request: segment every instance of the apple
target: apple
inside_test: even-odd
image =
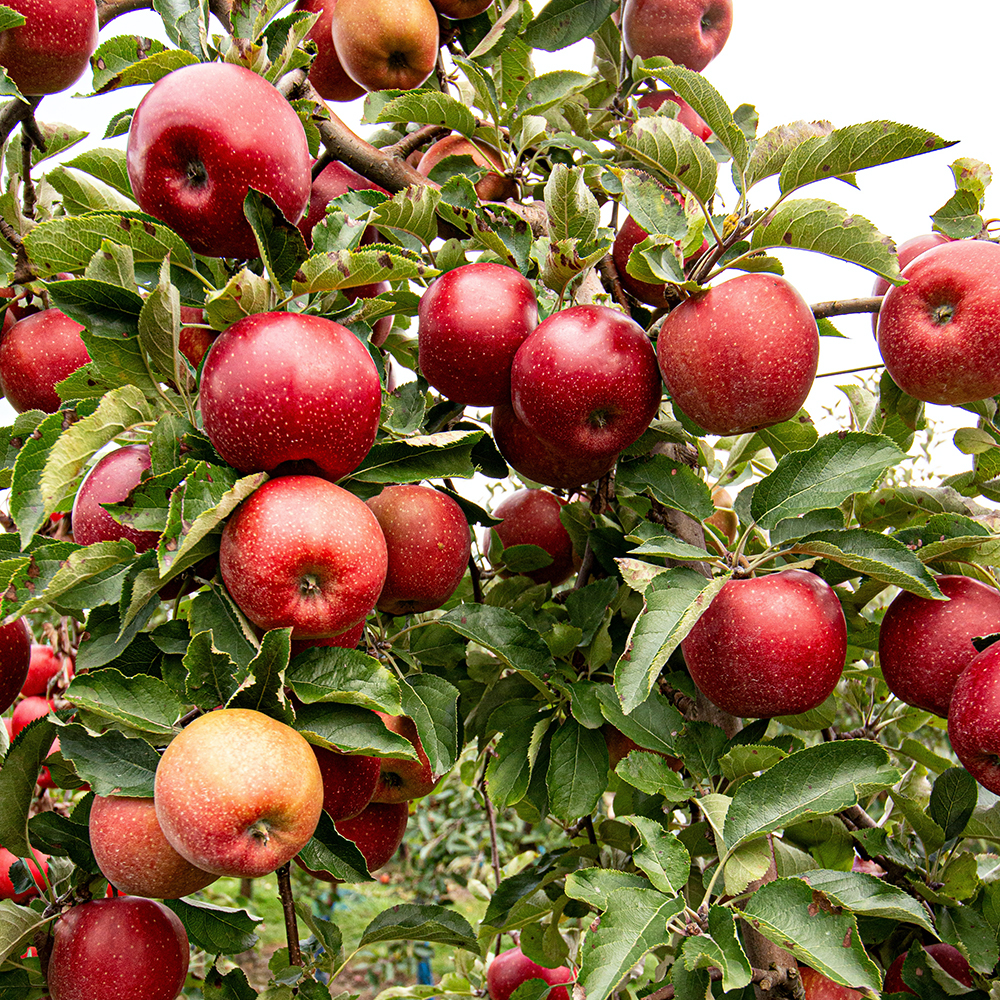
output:
[[[180,919],[160,902],[139,897],[117,897],[90,901],[65,910],[55,921],[51,952],[46,973],[51,1000],[104,1000],[110,996],[120,1000],[175,1000],[183,990],[189,963],[189,941]]]
[[[21,892],[15,892],[10,869],[19,858],[5,848],[0,847],[0,899],[6,899],[18,904],[24,903],[38,896],[40,892],[44,892],[46,887],[48,875],[48,856],[32,848],[33,859],[25,859],[29,870],[36,884]]]
[[[418,345],[420,370],[430,385],[450,399],[472,406],[494,406],[510,400],[510,374],[515,354],[528,336],[538,325],[537,303],[531,283],[516,269],[492,262],[476,262],[457,267],[434,280],[421,297],[418,309]]]
[[[339,160],[334,160],[327,164],[311,184],[310,197],[307,213],[299,220],[298,226],[307,244],[311,247],[313,229],[326,215],[327,206],[333,199],[350,191],[365,190],[373,190],[388,194],[382,187],[355,171]],[[361,244],[377,241],[377,231],[372,227],[367,227],[362,237]]]
[[[819,330],[808,304],[790,283],[775,275],[756,273],[733,278],[685,300],[664,317],[657,339],[657,356],[666,388],[680,409],[709,433],[724,435],[747,433],[788,420],[800,410],[814,382],[819,358]]]
[[[223,331],[211,346],[201,373],[199,402],[205,433],[222,458],[241,472],[305,472],[336,480],[355,470],[370,450],[378,429],[381,411],[381,385],[375,364],[364,345],[347,328],[323,317],[282,312],[270,312],[248,315]]]
[[[15,706],[11,720],[10,737],[12,741],[29,723],[54,711],[54,703],[49,699],[41,697],[34,696],[22,698]],[[56,786],[47,767],[42,767],[36,783],[43,789],[52,789]],[[60,750],[60,742],[57,736],[50,748],[49,753],[54,753]]]
[[[67,89],[77,82],[89,66],[90,58],[98,46],[99,26],[95,0],[12,0],[7,5],[25,17],[25,24],[0,32],[0,64],[24,96],[35,96],[58,93]]]
[[[335,827],[341,835],[355,843],[365,859],[370,873],[378,870],[390,861],[398,849],[404,835],[409,813],[408,802],[386,803],[372,801],[363,811],[353,818],[336,822]]]
[[[218,332],[210,328],[206,324],[205,314],[203,309],[196,307],[180,306],[180,316],[182,325],[180,330],[178,348],[181,353],[193,368],[197,369],[211,344],[218,337]]]
[[[0,628],[0,712],[5,712],[14,702],[26,683],[29,676],[32,654],[32,639],[26,618],[19,618]]]
[[[621,17],[621,28],[624,47],[629,59],[665,56],[689,69],[700,72],[720,53],[728,38],[732,27],[733,7],[732,0],[625,0]]]
[[[80,334],[84,327],[55,308],[51,308],[27,315],[13,324],[0,340],[0,388],[17,413],[35,409],[48,413],[56,412],[63,403],[54,386],[91,360]]]
[[[911,261],[933,247],[950,242],[950,238],[941,233],[929,233],[914,237],[904,242],[897,247],[897,257],[900,270],[904,269]],[[879,275],[875,279],[872,290],[872,296],[884,296],[891,286],[888,280]],[[878,313],[872,313],[872,320],[873,335],[877,336]]]
[[[603,305],[578,305],[551,314],[524,341],[514,357],[511,373],[511,401],[518,418],[532,431],[554,448],[583,456],[611,458],[639,439],[656,415],[661,401],[661,384],[654,351],[644,330],[626,315]]]
[[[317,647],[335,647],[351,649],[356,648],[363,637],[366,623],[362,621],[339,635],[321,639],[291,640],[291,657],[293,658],[306,649]]]
[[[417,752],[418,761],[389,758],[380,758],[381,773],[378,784],[372,797],[372,802],[386,804],[404,803],[429,794],[437,784],[441,777],[433,775],[428,758],[417,733],[414,721],[409,716],[392,716],[377,710],[378,715],[389,730],[409,740]]]
[[[902,270],[907,284],[891,288],[883,299],[878,319],[877,342],[888,373],[902,390],[914,398],[932,403],[960,405],[1000,394],[1000,344],[994,334],[1000,321],[1000,245],[981,240],[954,240],[924,251]]]
[[[269,82],[246,68],[232,63],[212,62],[184,66],[159,79],[145,95],[132,117],[127,146],[127,170],[136,200],[143,211],[163,221],[199,253],[215,257],[256,258],[258,251],[251,226],[244,215],[243,204],[250,187],[270,197],[287,220],[296,224],[308,204],[311,184],[311,160],[305,131],[294,109]]]
[[[614,467],[617,455],[592,457],[569,450],[557,451],[525,426],[509,403],[499,403],[492,408],[491,426],[496,446],[509,465],[523,477],[534,482],[560,489],[571,489],[599,479]]]
[[[523,574],[538,584],[549,583],[556,586],[565,581],[574,573],[577,565],[570,536],[561,522],[560,513],[566,502],[547,491],[539,489],[519,489],[505,496],[493,511],[494,516],[501,519],[501,523],[486,531],[483,538],[483,549],[488,552],[490,547],[489,530],[495,531],[504,547],[529,544],[541,548],[551,556],[552,562],[546,566]]]
[[[139,530],[115,520],[101,504],[124,501],[151,465],[149,449],[144,443],[122,447],[108,453],[96,463],[81,483],[74,500],[72,511],[72,524],[75,542],[84,546],[102,541],[127,540],[134,544],[138,553],[154,547],[159,539],[159,532],[151,530]]]
[[[120,796],[94,796],[89,816],[89,838],[96,862],[102,873],[119,891],[131,896],[173,899],[188,895],[214,882],[218,876],[196,867],[180,855],[167,841],[158,822],[153,798],[135,798]]]
[[[957,678],[978,652],[972,642],[974,637],[1000,632],[1000,590],[973,579],[961,576],[939,576],[937,582],[948,601],[926,599],[905,591],[899,593],[886,610],[879,629],[879,658],[884,679],[892,692],[902,701],[946,718],[951,696]]]
[[[219,559],[222,578],[233,599],[250,621],[264,630],[293,626],[293,639],[323,638],[337,636],[360,623],[374,607],[383,587],[387,569],[387,548],[379,523],[365,503],[347,491],[318,477],[287,476],[269,480],[240,504],[223,528]]]
[[[432,170],[448,156],[470,156],[476,166],[489,170],[474,186],[480,201],[505,201],[518,195],[517,183],[513,178],[503,174],[503,163],[499,150],[484,142],[473,142],[462,135],[449,135],[435,142],[421,156],[417,169],[424,177],[429,177]]]
[[[421,613],[441,607],[457,588],[467,570],[471,549],[469,526],[459,504],[448,495],[434,488],[417,484],[397,484],[388,486],[367,501],[384,534],[388,553],[388,567],[385,582],[376,605],[378,610],[394,615]]]
[[[435,69],[439,47],[438,15],[429,0],[402,0],[389,6],[378,0],[338,0],[331,13],[331,34],[338,59],[347,75],[367,91],[395,89],[412,90],[422,85]]]
[[[739,521],[734,509],[734,501],[729,491],[722,487],[716,487],[712,490],[711,497],[716,511],[705,520],[705,524],[709,525],[716,529],[723,535],[730,545],[734,543],[738,532]]]
[[[947,943],[936,942],[929,945],[922,945],[923,949],[947,974],[967,988],[972,989],[973,985],[969,963],[957,948]],[[917,995],[903,980],[902,969],[907,957],[907,952],[896,957],[887,970],[883,986],[883,994],[900,993]]]
[[[676,120],[686,127],[693,134],[704,142],[708,142],[712,136],[712,131],[704,121],[683,98],[671,91],[654,90],[641,95],[637,101],[638,107],[657,110],[666,102],[674,103],[678,109]]]
[[[25,696],[46,696],[51,681],[62,673],[61,684],[67,683],[74,676],[74,662],[71,656],[60,654],[49,645],[31,644],[27,676],[21,688],[21,694]],[[6,626],[0,629],[0,641],[3,636]],[[4,702],[0,696],[0,706]]]
[[[523,954],[520,947],[514,947],[497,955],[486,969],[486,991],[490,1000],[507,1000],[522,983],[532,979],[541,979],[554,987],[548,994],[548,1000],[570,1000],[570,994],[567,986],[571,987],[576,978],[574,972],[568,967],[548,968],[537,964]]]
[[[1000,794],[1000,643],[993,643],[973,658],[959,676],[953,689],[948,712],[948,733],[952,748],[962,764],[978,783],[996,794]]]
[[[311,746],[294,728],[253,709],[221,709],[198,717],[169,743],[159,762],[154,781],[155,814],[166,839],[182,857],[205,872],[242,878],[255,878],[272,872],[292,858],[312,836],[322,811],[324,781]]]
[[[341,102],[353,100],[365,94],[365,89],[348,76],[341,65],[336,53],[331,34],[332,11],[338,0],[298,0],[294,8],[295,12],[317,13],[319,17],[306,37],[317,45],[317,54],[308,71],[309,80],[323,99]]]
[[[812,968],[800,965],[798,971],[804,990],[805,1000],[864,1000],[866,995],[856,990],[837,984]]]
[[[847,634],[845,615],[834,590],[821,578],[805,570],[788,569],[763,577],[728,580],[680,645],[692,679],[706,697],[725,712],[738,717],[763,718],[804,713],[820,705],[834,690],[846,662]]]
[[[346,754],[334,749],[312,746],[322,775],[323,791],[323,808],[335,822],[352,818],[362,812],[369,804],[379,782],[381,763],[380,758],[357,754]]]
[[[634,247],[646,239],[649,234],[629,215],[617,233],[612,248],[612,256],[619,279],[626,291],[642,302],[655,308],[668,308],[674,300],[666,298],[666,284],[655,284],[635,278],[628,273],[627,266],[629,258]],[[705,239],[698,251],[686,260],[694,260],[709,247]]]
[[[454,20],[460,20],[470,18],[486,11],[492,4],[494,0],[432,0],[433,5],[439,14]]]

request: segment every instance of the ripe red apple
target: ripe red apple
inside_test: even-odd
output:
[[[884,679],[892,692],[902,701],[947,718],[952,691],[959,675],[977,654],[972,638],[1000,632],[1000,593],[994,588],[971,578],[960,576],[940,576],[936,582],[949,601],[925,599],[905,591],[900,592],[886,610],[879,629],[879,658]]]
[[[666,100],[673,103],[679,108],[675,119],[686,127],[693,134],[704,142],[708,142],[712,136],[712,130],[687,102],[672,91],[665,91],[655,90],[641,95],[637,102],[638,107],[643,108],[659,109]]]
[[[179,336],[178,350],[196,370],[211,344],[219,333],[206,325],[204,310],[196,307],[181,306],[180,311],[182,325]]]
[[[231,63],[213,62],[184,66],[159,79],[146,94],[133,115],[127,146],[127,169],[135,197],[143,211],[163,221],[199,253],[219,257],[253,258],[259,256],[252,230],[242,210],[250,186],[271,198],[290,223],[298,222],[308,203],[311,183],[311,161],[304,129],[294,109],[269,82],[246,68]]]
[[[382,187],[350,168],[340,161],[335,160],[327,164],[311,184],[308,212],[300,219],[298,226],[307,244],[312,246],[312,232],[316,225],[325,217],[327,208],[331,200],[350,191],[365,190],[373,190],[388,194]],[[362,237],[361,243],[375,242],[378,234],[372,227],[368,227]]]
[[[31,643],[30,656],[27,676],[21,688],[21,694],[25,696],[43,696],[47,694],[49,683],[61,672],[65,672],[61,683],[67,683],[74,676],[74,662],[71,656],[60,654],[49,645]],[[0,628],[0,642],[3,637],[5,627]],[[0,654],[0,664],[4,659]],[[4,702],[0,696],[0,706]]]
[[[856,990],[839,985],[812,968],[800,965],[798,970],[805,994],[805,1000],[863,1000],[866,995]]]
[[[48,856],[32,848],[33,859],[25,859],[29,870],[36,884],[21,892],[15,892],[10,870],[18,858],[5,848],[0,847],[0,899],[7,899],[19,904],[24,903],[36,897],[45,890],[48,874]]]
[[[844,613],[834,590],[819,577],[805,570],[789,569],[763,577],[728,580],[680,646],[693,681],[710,701],[733,716],[756,718],[800,714],[820,705],[834,690],[846,660],[847,633]]]
[[[377,871],[390,861],[396,853],[403,839],[409,815],[408,803],[380,803],[372,802],[355,817],[335,822],[334,826],[338,833],[355,844],[365,860],[369,873]],[[297,855],[295,860],[299,867],[319,879],[336,884],[341,881],[328,873],[308,868]]]
[[[504,497],[493,511],[494,516],[502,519],[500,524],[493,527],[504,547],[528,544],[540,547],[552,557],[552,562],[546,566],[523,574],[537,583],[549,583],[555,586],[567,580],[575,571],[577,564],[570,536],[561,522],[560,513],[566,502],[547,491],[538,489],[520,489]],[[488,529],[483,536],[483,547],[488,553],[490,538]]]
[[[121,796],[95,796],[89,815],[89,836],[95,859],[102,873],[119,891],[131,896],[173,899],[188,895],[214,882],[218,876],[198,868],[179,855],[166,839],[157,820],[153,798],[133,798]]]
[[[349,101],[363,95],[366,91],[347,75],[337,57],[331,34],[331,19],[336,0],[298,0],[293,10],[319,14],[318,19],[306,37],[317,45],[317,54],[308,72],[309,80],[324,100]]]
[[[681,410],[708,432],[723,435],[751,432],[790,419],[800,410],[813,384],[819,359],[818,326],[807,303],[791,284],[781,277],[760,273],[743,275],[724,282],[684,301],[665,317],[657,338],[657,355],[666,388]]]
[[[571,451],[561,451],[554,448],[528,429],[518,418],[510,403],[501,403],[492,407],[491,426],[496,446],[510,466],[526,479],[556,488],[571,489],[599,479],[614,467],[617,455],[595,457]]]
[[[492,406],[508,402],[510,397],[510,373],[515,354],[526,338],[538,325],[537,303],[531,283],[513,268],[490,262],[476,262],[458,267],[434,280],[421,297],[418,312],[418,343],[420,371],[431,385],[449,399],[475,406]]]
[[[423,176],[428,177],[433,169],[448,156],[470,156],[475,164],[490,171],[475,184],[476,193],[481,201],[504,201],[517,196],[517,185],[514,179],[503,174],[503,163],[500,153],[494,146],[481,142],[474,143],[462,135],[449,135],[435,142],[421,156],[417,169]]]
[[[931,248],[912,260],[901,273],[908,283],[889,290],[883,300],[878,319],[878,346],[887,370],[899,387],[914,398],[933,403],[959,405],[1000,394],[1000,343],[994,333],[1000,324],[1000,245],[981,240],[957,240]]]
[[[197,717],[168,745],[157,767],[154,786],[155,815],[167,840],[188,862],[209,873],[253,879],[272,872],[291,859],[312,836],[322,811],[323,795],[322,775],[311,745],[294,729],[262,713],[245,709],[222,709]]]
[[[623,43],[629,59],[665,56],[694,71],[701,72],[719,53],[728,39],[732,26],[733,9],[732,0],[625,0],[621,18]]]
[[[292,640],[291,645],[291,658],[307,649],[317,647],[335,647],[351,649],[356,648],[364,635],[365,623],[362,621],[339,635],[320,639]]]
[[[11,720],[10,737],[12,741],[29,723],[54,711],[54,705],[51,700],[41,697],[26,697],[18,701],[14,709]],[[56,787],[48,767],[42,767],[36,783],[43,789],[51,789]],[[60,742],[57,736],[50,748],[49,753],[56,753],[60,748]]]
[[[914,237],[904,242],[897,247],[897,257],[900,270],[904,269],[911,261],[933,247],[950,242],[950,238],[941,233],[929,233]],[[872,296],[884,296],[891,286],[890,282],[881,276],[877,276],[874,282],[872,290]],[[872,320],[873,335],[877,336],[878,313],[872,313]]]
[[[252,623],[265,630],[292,626],[294,639],[335,637],[361,622],[375,606],[385,580],[388,561],[385,540],[375,515],[359,498],[326,480],[309,476],[287,476],[269,480],[238,507],[223,528],[219,560],[222,578],[233,599]]]
[[[377,518],[385,537],[388,555],[388,567],[385,582],[377,603],[377,609],[395,616],[430,611],[443,605],[459,585],[468,567],[471,545],[469,526],[459,504],[448,495],[431,487],[417,484],[389,485],[366,502]]]
[[[388,758],[381,758],[381,771],[378,785],[372,797],[372,802],[386,804],[404,803],[429,794],[437,784],[441,777],[433,775],[428,758],[417,733],[414,721],[409,716],[394,716],[378,711],[378,715],[389,730],[407,739],[414,747],[418,756],[418,761]]]
[[[555,448],[593,457],[611,458],[639,439],[656,415],[661,399],[661,384],[654,351],[643,329],[628,317],[609,307],[583,304],[555,312],[530,333],[516,353],[511,372],[511,401],[518,418],[534,433]]]
[[[139,530],[115,520],[100,504],[124,501],[151,465],[149,449],[144,443],[116,449],[103,456],[93,467],[81,483],[73,503],[72,522],[75,541],[82,545],[122,539],[132,541],[138,553],[154,547],[159,539],[159,532]]]
[[[323,808],[335,822],[352,818],[362,812],[370,802],[378,784],[381,767],[381,759],[371,756],[343,753],[336,750],[312,746],[322,775],[323,789]]]
[[[57,384],[90,360],[89,355],[80,334],[84,328],[57,309],[51,308],[25,316],[8,329],[0,340],[0,389],[17,412],[37,409],[47,413],[57,412],[62,402],[55,388]]]
[[[364,345],[344,326],[322,317],[282,312],[269,312],[246,316],[221,333],[213,344],[202,368],[199,402],[206,434],[222,458],[242,472],[268,472],[301,471],[335,480],[354,470],[367,454],[375,440],[381,412],[381,387],[376,366]]]
[[[20,618],[0,628],[0,712],[5,712],[13,703],[25,685],[29,676],[32,653],[32,638],[26,619]]]
[[[970,966],[959,950],[951,944],[936,942],[922,947],[946,973],[969,989],[973,988]],[[883,994],[902,993],[917,995],[914,991],[904,983],[902,976],[902,968],[907,957],[905,952],[894,959],[887,971],[883,985]]]
[[[518,946],[497,955],[486,969],[486,989],[489,1000],[507,1000],[522,983],[532,979],[541,979],[555,987],[549,991],[548,1000],[570,1000],[570,989],[576,977],[574,973],[569,967],[547,968],[537,964],[524,955]]]
[[[179,918],[161,903],[139,897],[117,897],[90,901],[73,907],[59,916],[54,925],[52,949],[47,969],[48,986],[52,1000],[95,1000],[113,997],[117,1000],[175,1000],[183,990],[189,963],[188,937]]]
[[[672,303],[666,296],[666,284],[655,284],[632,277],[627,270],[628,261],[634,247],[647,238],[648,234],[629,214],[617,233],[612,248],[612,255],[616,270],[623,287],[638,300],[656,308],[665,308]],[[686,260],[695,259],[708,248],[707,240],[703,240],[702,244],[698,251]]]
[[[996,794],[1000,794],[1000,643],[993,643],[971,660],[959,676],[953,690],[948,712],[948,733],[952,748],[967,771],[983,786]]]
[[[57,93],[67,89],[79,80],[89,65],[89,61],[98,44],[99,27],[95,0],[12,0],[6,5],[25,16],[26,24],[0,32],[0,64],[24,96],[34,96]]]
[[[437,13],[428,0],[403,0],[388,6],[380,0],[338,0],[332,11],[331,34],[338,59],[347,74],[367,91],[393,89],[412,90],[423,84],[434,70],[438,56],[439,36]]]

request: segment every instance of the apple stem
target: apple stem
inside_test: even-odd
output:
[[[290,870],[291,862],[287,862],[276,870],[280,899],[285,923],[290,965],[302,966],[303,962],[300,948],[296,914],[292,889]]]

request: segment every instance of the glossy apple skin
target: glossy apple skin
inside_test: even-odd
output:
[[[432,144],[421,156],[417,169],[423,176],[428,177],[433,169],[448,156],[470,156],[475,164],[490,171],[475,184],[476,193],[481,201],[504,201],[517,196],[517,185],[514,179],[501,173],[503,165],[499,150],[485,143],[474,143],[464,136],[449,135]]]
[[[355,843],[365,858],[370,873],[379,870],[392,859],[401,844],[408,820],[409,811],[408,802],[390,803],[372,802],[356,817],[335,823],[335,827],[341,835]]]
[[[75,497],[72,510],[72,522],[75,542],[82,545],[89,545],[97,542],[124,539],[132,542],[139,553],[156,546],[160,534],[155,531],[142,531],[117,521],[102,507],[102,503],[123,501],[140,481],[143,473],[152,467],[147,445],[129,445],[110,452],[98,461],[83,480]]]
[[[220,551],[220,572],[230,594],[250,621],[264,630],[293,626],[293,639],[334,637],[357,625],[374,609],[385,580],[388,559],[385,540],[375,516],[363,502],[348,491],[315,476],[287,476],[269,480],[238,507],[223,529]]]
[[[55,388],[57,384],[90,360],[89,355],[80,334],[84,328],[57,309],[52,308],[27,315],[11,326],[0,340],[0,384],[7,399],[18,413],[36,409],[49,413],[57,412],[62,402]]]
[[[20,618],[10,624],[0,627],[0,713],[7,711],[21,692],[28,679],[32,654],[32,637],[25,618]]]
[[[536,583],[549,583],[556,586],[571,577],[577,565],[570,536],[560,521],[560,513],[566,502],[547,491],[539,489],[520,489],[504,497],[493,511],[494,516],[503,520],[491,530],[496,532],[505,548],[517,545],[530,544],[540,547],[552,557],[552,562],[547,566],[524,574]],[[483,549],[488,552],[490,538],[488,529],[483,536]]]
[[[257,245],[242,207],[250,186],[271,198],[288,221],[297,223],[308,203],[311,184],[311,160],[304,130],[295,111],[271,84],[246,68],[234,64],[216,62],[187,65],[159,79],[141,101],[132,118],[127,147],[127,167],[134,194],[142,210],[166,223],[199,253],[216,257],[257,258]]]
[[[48,872],[47,861],[49,857],[33,848],[33,859],[26,859],[28,869],[34,879],[35,885],[20,893],[14,891],[13,882],[10,873],[10,868],[19,859],[5,848],[0,847],[0,899],[7,899],[19,904],[24,903],[36,897],[45,890]]]
[[[537,303],[531,283],[513,268],[490,262],[477,262],[458,267],[434,280],[421,297],[418,309],[418,343],[420,371],[431,385],[447,398],[472,406],[494,406],[510,400],[510,372],[516,352],[538,324]]]
[[[948,713],[948,733],[952,748],[967,771],[983,786],[996,794],[1000,794],[1000,643],[994,643],[973,658],[959,676],[954,687]]]
[[[99,27],[96,6],[93,0],[12,0],[9,6],[26,17],[26,24],[0,32],[0,63],[24,96],[36,96],[61,92],[76,83],[88,68],[90,58],[98,44]]]
[[[805,993],[806,1000],[864,1000],[865,995],[858,991],[835,983],[815,970],[805,966],[799,966],[799,973]]]
[[[950,242],[950,238],[941,233],[920,234],[904,242],[897,247],[897,257],[900,270],[904,269],[911,261],[933,247]],[[878,275],[873,283],[872,296],[884,296],[891,286],[890,282]],[[873,335],[877,336],[878,313],[873,313],[872,318]]]
[[[386,580],[377,603],[378,610],[394,615],[421,613],[441,607],[457,588],[467,570],[471,549],[471,538],[468,524],[459,504],[448,495],[431,487],[415,484],[395,484],[387,487],[366,502],[377,518],[385,537],[388,556]]]
[[[700,73],[720,53],[728,38],[732,27],[733,7],[732,0],[626,0],[623,8],[621,26],[624,47],[629,58],[663,56]]]
[[[107,1000],[110,996],[120,1000],[175,1000],[183,989],[189,963],[189,947],[187,935],[178,917],[161,903],[139,897],[118,897],[86,902],[65,912],[55,921],[52,951],[46,971],[51,1000]]]
[[[931,403],[959,405],[1000,394],[1000,341],[995,334],[1000,324],[1000,247],[986,240],[957,240],[929,249],[910,262],[901,273],[908,283],[888,290],[879,313],[877,340],[887,370],[898,386],[911,397]]]
[[[845,616],[834,590],[818,576],[803,570],[786,570],[763,577],[728,580],[680,646],[693,680],[708,699],[729,714],[750,719],[800,714],[818,706],[833,692],[846,660],[847,636]]]
[[[575,975],[569,967],[564,966],[552,969],[537,964],[525,956],[518,946],[497,955],[487,968],[486,975],[486,990],[490,1000],[507,1000],[521,984],[531,979],[541,979],[555,987],[548,992],[549,1000],[569,1000],[570,994],[567,986],[557,984],[571,984],[575,979]]]
[[[312,747],[322,774],[323,788],[323,808],[335,822],[352,818],[362,812],[370,802],[379,781],[381,762],[379,758],[364,755],[348,754],[317,746]]]
[[[96,862],[102,873],[119,891],[128,895],[164,899],[176,899],[193,893],[215,881],[219,876],[201,870],[182,857],[168,842],[157,821],[154,800],[150,798],[132,798],[120,796],[95,796],[89,816],[89,835]]]
[[[940,589],[951,600],[939,601],[922,598],[905,591],[901,592],[887,608],[879,629],[879,656],[883,676],[891,691],[903,701],[942,717],[947,717],[952,691],[959,675],[977,654],[972,638],[1000,632],[1000,590],[968,577],[950,575],[936,578]]]
[[[248,315],[221,333],[211,347],[202,369],[199,401],[205,433],[221,456],[242,473],[283,470],[280,466],[337,480],[358,467],[375,440],[381,412],[381,387],[376,366],[364,345],[346,328],[322,317],[279,312]]]
[[[307,213],[298,221],[298,226],[308,246],[312,246],[312,232],[316,225],[325,217],[327,207],[331,200],[350,191],[363,190],[373,190],[388,194],[382,187],[350,168],[340,161],[331,161],[311,183],[310,198]],[[378,233],[371,227],[367,228],[362,238],[362,243],[375,242]]]
[[[390,89],[412,90],[423,84],[435,69],[439,47],[438,15],[428,0],[403,0],[390,6],[379,0],[339,0],[332,11],[331,34],[338,59],[347,75],[367,91]]]
[[[323,99],[341,102],[353,100],[365,93],[364,89],[347,75],[337,57],[331,34],[332,11],[338,0],[299,0],[293,10],[319,14],[319,18],[306,37],[317,45],[317,55],[309,70],[309,80]]]
[[[27,696],[45,696],[50,682],[65,668],[65,674],[62,683],[67,683],[74,675],[73,657],[60,655],[51,646],[31,643],[27,677],[21,687],[21,694]],[[3,637],[5,627],[0,628],[0,642]],[[0,662],[2,662],[2,652],[0,652]],[[4,702],[0,696],[0,706]]]
[[[637,101],[638,107],[643,108],[659,109],[666,100],[673,103],[679,108],[675,119],[686,127],[689,131],[704,142],[708,142],[712,136],[712,131],[705,122],[684,99],[671,91],[657,91],[642,94]]]
[[[207,327],[204,310],[198,307],[180,306],[180,316],[182,325],[179,336],[178,349],[196,371],[213,340],[218,336],[218,332]]]
[[[392,716],[377,710],[378,715],[389,730],[407,739],[414,747],[418,756],[418,762],[383,757],[380,761],[381,771],[379,781],[372,798],[372,802],[386,804],[404,803],[429,794],[440,780],[432,772],[428,758],[417,733],[414,721],[409,716]]]
[[[335,647],[353,649],[357,647],[364,635],[365,624],[363,620],[339,635],[321,639],[291,640],[291,654],[292,658],[307,649],[317,647]]]
[[[784,278],[765,274],[748,274],[720,283],[703,294],[685,300],[665,317],[657,337],[657,357],[667,391],[685,414],[710,433],[724,435],[747,433],[793,418],[807,398],[815,378],[819,356],[819,330],[807,302]]]
[[[954,980],[971,989],[973,985],[970,968],[968,962],[958,949],[948,943],[933,943],[922,947]],[[907,957],[905,953],[896,957],[887,970],[883,986],[883,994],[900,993],[916,995],[914,991],[904,983],[902,976],[902,968]]]
[[[642,327],[618,311],[599,305],[574,306],[549,315],[525,340],[516,353],[511,372],[511,401],[518,418],[534,433],[556,448],[594,457],[610,458],[639,439],[656,415],[661,399],[661,384],[654,351]]]
[[[322,775],[311,746],[296,730],[262,713],[245,709],[223,709],[197,717],[168,745],[158,765],[154,785],[155,815],[167,840],[188,862],[209,873],[253,879],[273,871],[292,858],[312,836],[322,811],[323,795]]]

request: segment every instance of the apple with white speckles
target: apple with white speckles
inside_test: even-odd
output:
[[[396,804],[423,797],[432,791],[441,777],[434,775],[427,755],[420,740],[414,720],[407,715],[393,716],[377,710],[378,715],[389,731],[404,737],[413,745],[418,759],[414,761],[400,758],[382,758],[380,779],[372,797],[372,803]]]
[[[7,625],[0,627],[0,712],[5,712],[13,703],[28,681],[31,662],[32,638],[26,619],[19,618]]]

